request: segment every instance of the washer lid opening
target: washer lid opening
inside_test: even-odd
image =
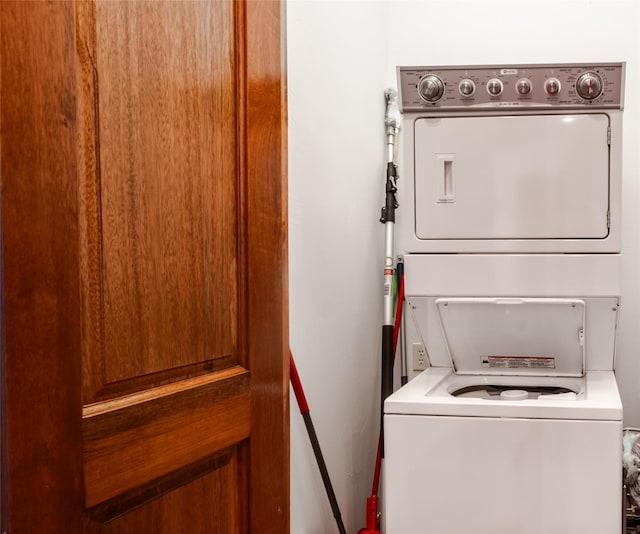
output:
[[[577,299],[520,298],[440,298],[435,301],[442,330],[453,369],[459,374],[543,376],[583,376],[585,368],[585,301]]]
[[[570,388],[559,386],[521,386],[482,384],[483,385],[468,386],[462,387],[451,392],[451,396],[482,399],[489,400],[527,400],[576,399],[580,393],[579,389]]]

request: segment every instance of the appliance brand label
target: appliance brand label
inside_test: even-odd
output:
[[[507,356],[485,355],[481,357],[481,364],[483,368],[519,369],[555,369],[555,357],[543,356]]]

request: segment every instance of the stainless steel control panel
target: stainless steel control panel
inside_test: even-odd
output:
[[[467,67],[463,66],[433,67],[398,67],[398,79],[402,110],[406,111],[475,109],[484,110],[488,108],[513,107],[518,108],[623,109],[624,63],[597,63],[590,64],[504,65]]]

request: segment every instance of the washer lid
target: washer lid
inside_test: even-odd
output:
[[[460,374],[513,375],[538,376],[583,376],[585,367],[585,302],[579,299],[519,298],[439,298],[435,302],[453,369]]]

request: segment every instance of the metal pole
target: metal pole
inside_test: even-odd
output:
[[[378,523],[378,489],[381,463],[381,459],[384,455],[383,427],[384,415],[384,401],[393,391],[393,371],[395,346],[393,298],[393,285],[394,269],[393,244],[395,217],[395,211],[398,206],[396,195],[396,187],[397,169],[395,162],[395,140],[400,128],[400,115],[397,103],[397,93],[392,89],[388,89],[385,93],[386,108],[385,117],[387,153],[387,161],[385,191],[385,204],[381,210],[380,222],[385,225],[383,300],[381,398],[380,409],[380,430],[374,475],[372,494],[367,500],[366,511],[366,527],[359,530],[359,534],[380,534],[380,529]]]
[[[382,436],[383,432],[384,400],[393,392],[394,323],[393,294],[394,260],[393,245],[395,218],[395,211],[398,206],[396,195],[396,186],[397,168],[395,162],[395,140],[400,128],[400,120],[397,102],[397,93],[392,89],[385,91],[386,109],[385,117],[387,154],[387,162],[385,192],[385,204],[382,209],[380,221],[385,225],[385,231],[383,299],[382,349],[381,392],[381,402],[380,415]],[[384,438],[381,444],[381,456],[384,457]]]

